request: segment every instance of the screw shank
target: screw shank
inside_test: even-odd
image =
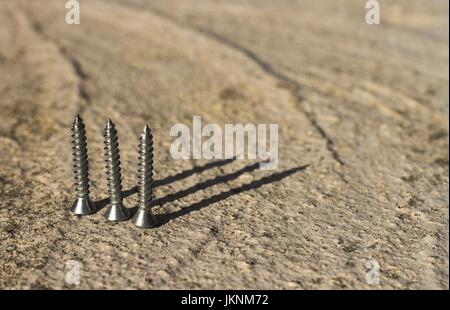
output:
[[[75,185],[75,189],[77,198],[88,198],[89,194],[89,182],[88,165],[87,144],[86,140],[85,127],[83,122],[81,118],[77,117],[73,124],[72,129],[72,143],[73,165]]]
[[[139,155],[138,160],[139,164],[138,171],[138,207],[142,209],[150,208],[150,205],[153,198],[152,184],[153,182],[153,137],[150,129],[146,127],[146,128],[140,137],[139,148]]]
[[[110,201],[112,205],[118,205],[122,203],[122,196],[121,173],[120,162],[119,147],[117,131],[112,123],[108,123],[106,127],[104,132],[105,156],[106,166],[108,185],[108,189],[110,197]]]

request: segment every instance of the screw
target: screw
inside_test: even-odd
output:
[[[74,168],[75,189],[77,198],[70,211],[77,215],[85,215],[93,213],[96,209],[93,203],[89,197],[89,184],[88,163],[87,146],[85,130],[85,126],[81,118],[78,114],[73,122],[72,131],[72,149]]]
[[[107,175],[110,200],[110,205],[105,212],[104,216],[107,221],[122,221],[128,219],[130,216],[130,212],[123,204],[120,161],[119,148],[117,133],[115,126],[109,118],[104,130],[105,156]]]
[[[146,228],[155,227],[157,224],[156,219],[151,210],[151,204],[153,197],[152,187],[153,179],[153,138],[151,130],[148,125],[145,125],[143,132],[140,136],[139,147],[139,154],[138,161],[139,159],[138,178],[138,198],[137,211],[132,220],[134,225],[141,228]]]

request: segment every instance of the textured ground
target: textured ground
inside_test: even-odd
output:
[[[449,191],[448,115],[449,111],[448,1],[382,1],[381,26],[366,26],[364,1],[190,1],[98,0],[82,1],[80,26],[65,25],[65,1],[40,0],[26,1],[0,0],[0,288],[189,288],[310,289],[325,288],[448,289]],[[118,127],[125,189],[132,188],[136,180],[137,136],[145,123],[151,124],[155,134],[155,157],[156,195],[166,203],[155,209],[163,225],[153,230],[137,230],[131,223],[105,224],[101,213],[78,219],[67,212],[73,200],[70,139],[70,125],[77,111],[84,117],[88,132],[92,197],[96,200],[106,199],[102,133],[107,116],[112,118]],[[280,163],[277,171],[255,170],[254,161],[213,162],[172,160],[169,153],[171,126],[179,122],[190,124],[193,115],[201,115],[205,121],[221,124],[243,122],[280,124]],[[78,260],[82,265],[80,286],[70,286],[64,282],[68,260]],[[371,286],[366,283],[366,260],[375,259],[381,264],[381,286]],[[136,199],[134,193],[125,199],[130,208]]]

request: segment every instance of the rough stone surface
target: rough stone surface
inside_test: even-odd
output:
[[[448,115],[449,111],[448,1],[382,1],[381,26],[366,25],[364,1],[185,1],[91,0],[82,2],[81,25],[66,25],[64,1],[0,1],[0,288],[92,288],[315,289],[420,289],[448,289],[449,191]],[[71,121],[79,111],[87,126],[92,199],[104,202],[107,193],[103,154],[102,132],[107,116],[113,119],[119,132],[124,190],[132,188],[136,181],[138,135],[145,123],[149,123],[154,131],[156,195],[163,203],[154,209],[163,225],[151,230],[136,229],[130,222],[110,224],[103,221],[103,211],[80,219],[67,212],[74,198],[70,140]],[[175,160],[170,157],[170,127],[176,123],[191,124],[193,115],[201,115],[206,123],[278,123],[280,164],[277,171],[260,171],[252,160],[225,162]],[[81,263],[81,283],[75,286],[65,283],[66,263],[72,259]],[[376,259],[380,264],[381,286],[372,286],[365,282],[367,260]],[[128,190],[125,201],[129,208],[136,204],[136,195]]]

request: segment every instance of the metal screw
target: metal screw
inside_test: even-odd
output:
[[[107,221],[122,221],[128,219],[130,216],[130,212],[123,204],[120,161],[119,148],[117,133],[115,126],[109,118],[104,130],[105,156],[110,201],[110,205],[105,212],[104,216]]]
[[[96,209],[94,204],[89,197],[89,184],[88,163],[87,146],[85,130],[85,126],[81,118],[78,114],[73,122],[72,131],[72,149],[74,168],[75,189],[77,198],[72,207],[71,212],[77,215],[85,215],[94,213]]]
[[[139,147],[138,190],[138,198],[137,211],[132,220],[134,225],[141,228],[146,228],[155,227],[157,224],[156,219],[151,210],[151,204],[153,197],[152,187],[153,179],[153,138],[151,130],[148,125],[145,125],[143,132],[140,136]]]

